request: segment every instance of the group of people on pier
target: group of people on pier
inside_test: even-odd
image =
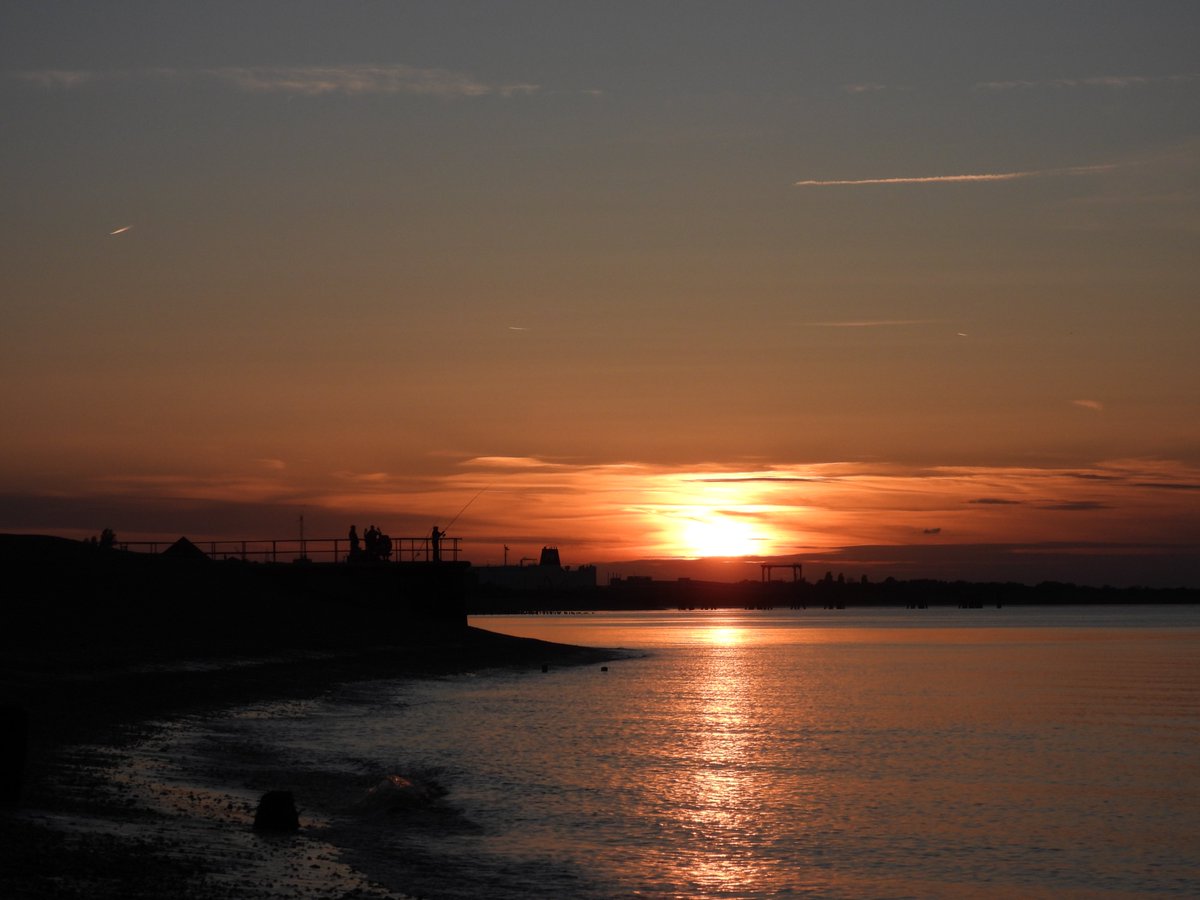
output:
[[[392,555],[392,539],[374,525],[369,526],[364,535],[361,543],[355,526],[351,525],[348,536],[350,545],[349,561],[387,561]]]
[[[355,525],[351,525],[348,536],[350,548],[348,562],[384,562],[390,559],[393,551],[392,538],[373,525],[368,527],[361,541]],[[428,540],[430,554],[428,558],[435,562],[441,562],[441,542],[447,533],[434,525]]]

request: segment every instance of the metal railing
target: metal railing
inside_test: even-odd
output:
[[[332,563],[365,562],[399,563],[440,561],[447,562],[459,562],[461,539],[446,537],[440,538],[436,560],[431,536],[415,538],[411,537],[390,538],[390,547],[387,553],[370,556],[359,546],[359,551],[354,560],[350,560],[352,544],[348,538],[311,538],[199,541],[190,542],[213,560],[233,559],[258,562],[315,562]],[[155,554],[164,552],[177,542],[171,541],[118,541],[115,546],[125,550]]]

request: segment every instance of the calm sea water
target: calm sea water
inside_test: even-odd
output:
[[[326,833],[348,864],[393,889],[438,898],[982,897],[1200,895],[1200,610],[1188,608],[1007,610],[932,610],[610,613],[571,617],[480,617],[472,624],[506,633],[637,651],[641,655],[600,666],[525,673],[488,673],[421,682],[377,682],[348,689],[304,708],[234,716],[222,725],[221,740],[268,748],[290,766],[328,775],[326,789],[367,770],[394,771],[439,784],[446,793],[429,808],[385,818],[336,811]]]

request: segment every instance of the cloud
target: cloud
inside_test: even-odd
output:
[[[774,475],[750,475],[748,476],[727,476],[705,477],[684,480],[698,483],[721,484],[760,483],[818,483],[827,479],[817,477]]]
[[[130,78],[145,80],[180,80],[215,79],[245,92],[297,94],[305,96],[387,94],[425,95],[443,98],[508,97],[538,93],[541,86],[527,83],[487,83],[462,72],[437,68],[419,68],[401,64],[381,65],[281,66],[226,67],[203,69],[156,68],[127,71],[39,70],[18,73],[18,77],[47,89],[71,89],[97,81]]]
[[[1042,88],[1072,89],[1077,88],[1099,88],[1124,89],[1161,84],[1181,84],[1200,80],[1200,73],[1184,73],[1159,76],[1133,75],[1115,75],[1039,80],[1015,80],[980,82],[975,84],[975,89],[990,91],[1027,90]]]
[[[986,505],[1021,505],[1021,501],[1010,500],[1000,498],[984,497],[966,501],[971,504]]]
[[[889,185],[911,185],[998,182],[1043,177],[1097,174],[1113,170],[1116,166],[1111,164],[996,173],[959,174],[926,176],[909,176],[861,179],[832,179],[828,180],[810,179],[793,182],[794,187],[868,186]]]
[[[542,470],[555,467],[555,463],[536,457],[482,456],[478,456],[466,460],[461,464],[465,466],[504,469],[527,470]]]
[[[923,529],[923,533],[927,535],[935,535],[940,534],[942,529],[939,527],[934,527],[932,528],[927,528]]]
[[[228,67],[205,70],[207,74],[228,82],[242,90],[253,92],[277,92],[316,96],[328,94],[416,94],[443,97],[478,97],[492,95],[507,97],[538,92],[539,86],[525,83],[491,84],[480,81],[464,73],[435,68],[418,68],[405,65],[349,65],[344,66],[272,67]]]
[[[101,76],[95,72],[79,70],[36,70],[17,73],[17,77],[36,84],[47,89],[70,89],[96,80]]]
[[[389,483],[395,480],[389,472],[357,472],[346,470],[340,470],[332,473],[334,477],[342,481],[366,485]]]
[[[1072,404],[1083,408],[1098,412],[1103,411],[1104,407],[1100,401],[1084,399],[1071,400]]]
[[[1038,508],[1043,510],[1064,511],[1087,511],[1114,508],[1110,505],[1099,501],[1087,500],[1078,500],[1059,503],[1039,504]]]

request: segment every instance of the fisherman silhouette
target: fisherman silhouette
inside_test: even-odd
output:
[[[351,525],[349,531],[350,552],[349,555],[350,560],[356,560],[359,556],[361,551],[360,540],[355,525]]]
[[[432,529],[430,539],[433,562],[441,562],[440,545],[441,538],[445,537],[445,532],[439,530],[438,526],[434,525]]]

